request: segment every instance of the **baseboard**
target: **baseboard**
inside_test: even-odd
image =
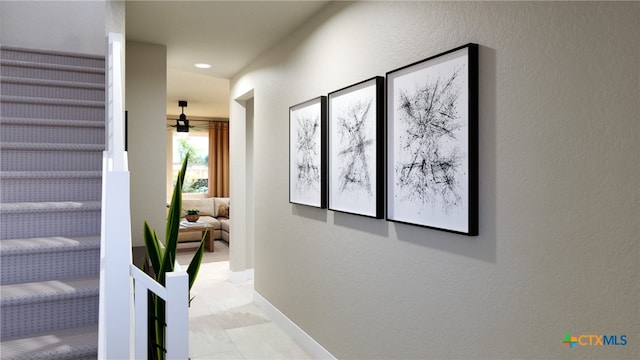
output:
[[[254,278],[254,269],[245,269],[247,270],[239,271],[229,271],[229,279],[231,283],[240,283],[248,281],[252,281]]]
[[[335,360],[336,358],[322,346],[291,320],[274,306],[254,289],[253,292],[254,303],[275,323],[297,343],[315,359],[324,359]]]

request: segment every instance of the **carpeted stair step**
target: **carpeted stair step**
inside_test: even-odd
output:
[[[2,354],[2,359],[23,360],[39,360],[96,359],[98,350],[98,326],[96,324],[87,326],[46,333],[42,333],[24,337],[3,338],[0,344],[0,354]]]
[[[45,118],[75,120],[98,119],[104,119],[105,105],[105,101],[82,100],[50,98],[42,98],[19,96],[2,95],[0,99],[3,105],[0,111],[0,117]]]
[[[2,190],[0,193],[0,202],[6,203],[23,202],[45,202],[68,201],[95,201],[101,199],[101,182],[102,173],[98,171],[8,171],[4,172],[0,172],[0,180],[2,183]]]
[[[100,235],[86,237],[48,237],[0,240],[0,284],[5,285],[18,283],[82,277],[99,276],[100,244]]]
[[[50,64],[45,64],[32,62],[8,60],[0,60],[0,64],[3,76],[25,78],[43,79],[52,80],[68,81],[88,83],[105,83],[105,75],[104,68],[95,68],[75,66]]]
[[[49,143],[18,143],[2,142],[0,145],[0,171],[90,171],[101,170],[102,154],[105,145],[99,144],[71,144]]]
[[[84,68],[104,68],[105,58],[103,55],[96,55],[61,51],[34,49],[8,45],[0,45],[0,58],[9,61],[17,61],[38,63],[54,65],[59,65],[74,66]]]
[[[102,159],[105,139],[105,57],[100,56],[20,48],[0,45],[0,208],[0,316],[2,320],[0,359],[97,359],[97,337],[100,245]]]
[[[3,225],[0,229],[0,240],[9,239],[60,236],[66,237],[87,236],[93,236],[100,233],[101,209],[101,201],[66,201],[62,202],[40,202],[0,203],[0,221]]]
[[[100,101],[104,101],[105,92],[104,88],[104,84],[75,82],[56,80],[25,78],[0,76],[0,93],[4,95],[14,96],[44,98],[75,99],[79,100]]]
[[[0,286],[0,313],[2,320],[1,335],[4,343],[6,337],[11,337],[50,331],[54,331],[98,323],[98,299],[99,277],[66,279],[37,282],[4,285]]]
[[[100,144],[104,143],[105,135],[104,126],[104,121],[80,120],[64,120],[21,118],[9,118],[3,117],[0,121],[0,125],[2,129],[0,133],[0,142],[52,143]]]

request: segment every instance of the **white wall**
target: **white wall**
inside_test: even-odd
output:
[[[105,27],[106,33],[113,32],[123,34],[124,38],[126,31],[125,2],[116,0],[115,0],[106,0],[105,4],[106,20]]]
[[[246,219],[246,252],[245,256],[246,260],[246,269],[254,269],[254,238],[255,222],[254,224],[255,214],[255,189],[259,182],[255,177],[253,172],[254,166],[254,105],[254,100],[251,98],[245,102],[246,118],[246,191],[247,218]]]
[[[0,44],[39,49],[102,55],[106,54],[105,25],[105,1],[0,1]]]
[[[255,97],[254,152],[255,206],[255,289],[338,358],[631,358],[640,353],[639,274],[640,192],[639,188],[640,120],[640,3],[522,3],[361,2],[334,3],[232,80],[232,100],[251,90]],[[470,237],[288,204],[288,108],[287,107],[469,42],[480,43],[480,236]],[[627,335],[628,345],[569,349],[560,342],[566,334]],[[244,129],[232,108],[231,150],[243,157]],[[232,160],[232,174],[245,173],[244,164]],[[241,189],[232,186],[233,201],[242,199]]]
[[[230,211],[231,228],[233,228],[233,246],[230,246],[230,269],[234,274],[234,280],[246,280],[246,270],[254,268],[253,259],[253,229],[248,228],[253,222],[253,215],[254,209],[249,206],[255,202],[251,197],[255,198],[255,177],[249,180],[248,176],[255,174],[251,165],[254,161],[254,114],[253,89],[248,89],[236,94],[230,98],[230,120],[229,125],[230,141],[229,145],[230,151],[230,196],[232,200]]]
[[[156,231],[159,237],[164,241],[166,221],[166,193],[165,189],[166,163],[166,46],[127,41],[126,46],[127,57],[126,62],[126,109],[128,113],[129,144],[128,155],[131,180],[131,208],[132,246],[144,246],[143,229],[144,220],[148,222]]]

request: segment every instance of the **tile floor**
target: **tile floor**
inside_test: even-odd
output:
[[[253,302],[253,281],[234,284],[229,281],[229,261],[207,262],[206,253],[190,296],[194,297],[189,310],[190,326],[189,352],[192,360],[205,359],[313,359],[309,355],[263,313]],[[183,252],[178,253],[178,260],[181,265],[187,266],[192,254]],[[216,251],[218,251],[218,242],[216,242]]]

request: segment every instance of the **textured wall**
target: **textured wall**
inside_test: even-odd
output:
[[[166,122],[166,46],[127,41],[126,46],[126,109],[128,113],[129,146],[128,155],[131,180],[131,212],[132,240],[133,246],[144,246],[143,229],[144,221],[147,221],[163,241],[166,222]]]
[[[517,3],[363,2],[333,3],[232,80],[232,99],[253,89],[255,94],[254,173],[260,184],[255,192],[255,288],[338,358],[631,358],[640,353],[639,302],[639,251],[640,57],[640,3]],[[288,204],[288,107],[468,42],[480,43],[480,236],[470,237]],[[570,350],[561,343],[566,332],[573,334],[627,335],[627,346],[581,347]],[[245,164],[233,164],[233,172]]]
[[[0,44],[30,48],[104,55],[106,51],[105,28],[105,1],[0,1]]]

